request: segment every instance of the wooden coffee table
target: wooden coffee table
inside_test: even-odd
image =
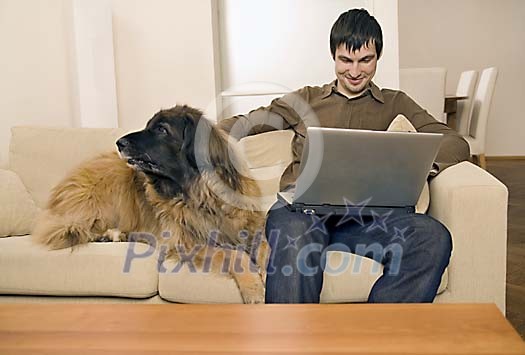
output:
[[[525,345],[519,336],[494,305],[455,305],[451,304],[373,305],[363,304],[341,305],[158,305],[64,305],[0,305],[0,354],[71,354],[75,353],[134,354],[173,353],[190,354],[204,353],[223,354],[276,354],[280,353],[315,354],[525,354]]]

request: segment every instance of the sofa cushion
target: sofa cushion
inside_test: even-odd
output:
[[[387,129],[389,131],[412,132],[418,132],[415,128],[411,123],[405,116],[400,114],[401,115],[396,116]],[[425,182],[424,186],[417,203],[415,207],[416,213],[426,213],[429,207],[430,203],[430,195],[428,182]]]
[[[81,162],[104,152],[116,150],[115,141],[125,133],[124,129],[87,128],[60,128],[38,127],[15,127],[11,129],[10,154],[9,159],[10,169],[18,174],[38,207],[44,207],[46,203],[51,189],[71,170]]]
[[[90,243],[72,250],[66,249],[50,251],[43,247],[32,242],[30,236],[11,238],[0,238],[0,294],[40,295],[63,296],[116,296],[134,298],[146,298],[156,294],[158,282],[157,269],[157,255],[151,251],[149,245],[138,243]],[[148,257],[132,257],[138,255],[149,255]]]
[[[38,209],[33,200],[27,191],[24,185],[17,174],[8,170],[0,169],[0,237],[6,236],[23,235],[28,234],[31,232]]]
[[[279,189],[280,179],[287,166],[288,165],[276,165],[267,167],[263,167],[250,169],[250,173],[252,178],[256,181],[260,189],[261,195],[260,199],[258,204],[263,211],[268,211],[271,206],[276,202],[277,198],[277,192]]]
[[[261,196],[259,204],[262,210],[267,210],[277,201],[277,193],[279,190],[280,180],[283,173],[292,160],[291,143],[294,136],[294,132],[290,130],[273,131],[252,136],[245,137],[236,143],[235,147],[237,152],[242,155],[248,166],[252,178],[255,179],[261,191]]]
[[[163,299],[174,302],[187,303],[242,303],[241,295],[234,280],[226,274],[222,275],[193,271],[185,264],[180,265],[169,260],[164,262],[163,267],[164,272],[159,273],[159,294]],[[382,275],[383,266],[372,259],[345,252],[332,251],[327,253],[328,266],[325,270],[323,286],[321,294],[321,303],[366,302],[371,289],[376,280]],[[448,268],[443,275],[437,294],[441,293],[447,288],[448,278]]]
[[[325,269],[323,287],[321,293],[321,303],[366,302],[373,285],[383,273],[383,265],[369,258],[349,253],[337,251],[327,252],[327,266]],[[440,294],[446,290],[448,283],[448,270],[447,268],[442,276],[440,285],[437,293]]]
[[[235,303],[243,303],[240,292],[234,280],[228,274],[220,275],[214,274],[207,272],[198,272],[189,268],[188,264],[184,264],[180,265],[174,261],[168,260],[163,263],[164,271],[159,273],[159,294],[163,299],[174,302],[187,303],[208,303],[212,304]]]
[[[291,130],[282,130],[280,131],[273,131],[256,135],[245,137],[238,142],[237,147],[238,149],[244,156],[250,169],[282,165],[287,166],[291,163],[292,159],[291,143],[295,133]]]

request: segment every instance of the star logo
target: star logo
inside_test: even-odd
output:
[[[392,242],[398,239],[402,241],[403,242],[407,242],[405,241],[415,233],[413,232],[408,235],[406,237],[405,234],[409,228],[410,227],[406,227],[402,229],[400,229],[396,227],[394,227],[394,235],[391,239],[390,241]]]
[[[380,215],[374,211],[371,212],[373,219],[373,223],[367,228],[366,232],[369,232],[374,230],[378,228],[386,233],[388,229],[386,225],[386,222],[389,217],[393,212],[394,211],[390,210],[382,215]]]
[[[359,225],[364,226],[363,211],[364,209],[372,199],[371,197],[367,199],[356,204],[349,200],[345,197],[343,197],[344,202],[346,210],[345,214],[335,226],[339,226],[347,222],[352,220],[356,221]]]
[[[312,220],[312,224],[306,232],[305,234],[307,234],[317,230],[322,231],[320,232],[328,236],[328,232],[326,228],[325,224],[328,219],[334,213],[330,213],[321,217],[317,217],[313,215],[311,215]]]
[[[301,236],[295,237],[296,238],[291,237],[288,235],[286,235],[287,239],[287,243],[284,249],[292,248],[296,250],[298,250],[297,242]]]

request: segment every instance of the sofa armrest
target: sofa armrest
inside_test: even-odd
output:
[[[506,186],[486,171],[468,162],[462,162],[445,170],[430,182],[430,194],[431,198],[429,214],[443,223],[451,232],[453,240],[453,249],[451,261],[449,267],[449,281],[446,293],[440,297],[443,302],[495,302],[503,313],[505,309],[506,265],[507,221],[508,190]]]

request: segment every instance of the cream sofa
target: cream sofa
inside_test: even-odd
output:
[[[126,132],[119,129],[86,129],[30,127],[14,127],[12,131],[8,170],[0,170],[0,235],[4,236],[0,241],[0,302],[128,302],[241,303],[240,294],[233,280],[225,276],[197,273],[192,273],[186,266],[179,267],[168,261],[159,267],[157,255],[147,245],[135,243],[91,243],[76,250],[49,251],[32,243],[29,236],[36,213],[45,205],[50,189],[73,167],[83,160],[102,152],[115,149],[115,140]],[[508,192],[505,186],[487,172],[468,162],[463,162],[444,171],[430,182],[430,205],[428,213],[444,223],[453,234],[454,250],[448,270],[443,276],[436,302],[494,302],[504,313],[505,303],[506,241]],[[278,178],[291,158],[290,145],[292,134],[284,131],[267,133],[245,138],[236,145],[245,156],[252,174],[261,181],[261,187],[266,197],[263,202],[267,207],[273,203],[278,186]],[[371,287],[382,271],[382,266],[370,259],[346,253],[332,252],[329,256],[329,263],[335,267],[344,261],[350,267],[336,275],[326,275],[321,298],[322,302],[362,302],[366,300]]]

